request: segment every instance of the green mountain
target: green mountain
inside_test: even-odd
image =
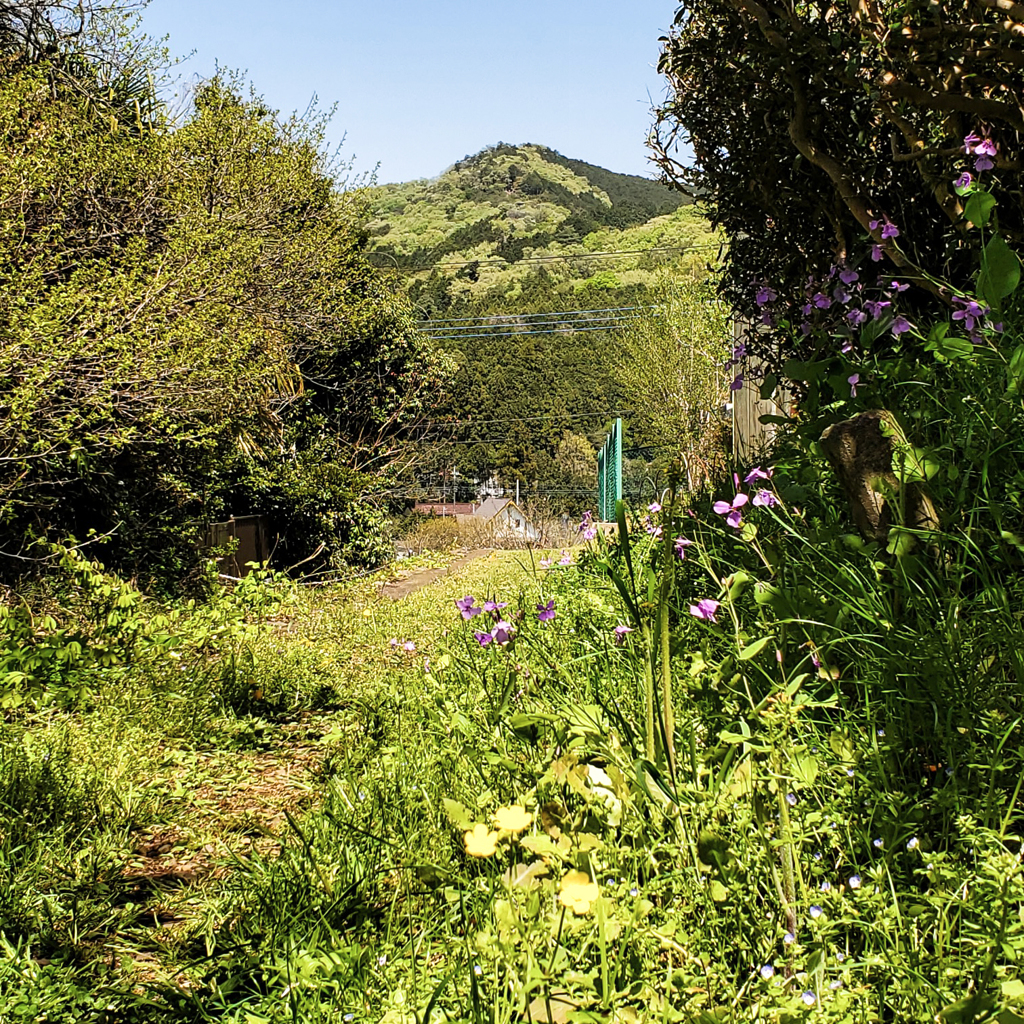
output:
[[[375,188],[372,219],[366,226],[383,265],[396,266],[413,277],[412,295],[438,290],[423,287],[432,274],[451,281],[443,307],[509,294],[517,298],[523,281],[544,266],[559,292],[577,292],[591,286],[604,291],[647,284],[653,270],[676,261],[683,250],[702,245],[704,256],[715,246],[709,228],[688,197],[648,178],[616,173],[537,145],[514,146],[501,143],[461,160],[437,178]],[[609,256],[624,250],[637,255]]]
[[[452,353],[461,370],[450,398],[434,412],[436,423],[455,425],[435,430],[422,462],[417,495],[429,498],[451,490],[453,478],[462,481],[469,498],[477,481],[494,477],[554,507],[587,506],[591,484],[581,470],[587,447],[595,451],[621,402],[613,371],[617,335],[665,275],[703,277],[717,256],[718,240],[689,197],[649,179],[616,173],[537,145],[499,144],[456,163],[436,179],[380,186],[372,190],[372,217],[366,225],[379,265],[401,271],[422,320],[421,327]]]

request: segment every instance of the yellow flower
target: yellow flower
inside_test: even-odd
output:
[[[519,832],[529,827],[533,820],[533,815],[525,811],[523,807],[516,805],[499,808],[494,815],[494,825],[500,830],[512,832]]]
[[[574,870],[569,872],[561,879],[559,895],[559,902],[577,914],[581,915],[589,913],[592,903],[599,897],[599,889],[597,884],[584,872]]]
[[[464,838],[467,852],[470,856],[485,858],[491,856],[495,853],[499,833],[490,831],[484,823],[477,823],[471,831],[465,831]]]

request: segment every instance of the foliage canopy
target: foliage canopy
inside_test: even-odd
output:
[[[1024,205],[1014,182],[1020,168],[1024,86],[1020,48],[1024,19],[1020,6],[997,0],[964,0],[941,4],[893,0],[788,4],[771,0],[692,1],[679,6],[672,32],[665,38],[659,67],[669,80],[671,97],[659,108],[651,146],[668,179],[681,186],[704,189],[714,220],[731,238],[723,290],[736,308],[754,316],[756,287],[767,283],[794,306],[804,303],[803,287],[809,274],[823,275],[831,265],[860,262],[872,243],[884,257],[881,270],[912,281],[923,301],[932,292],[948,303],[953,291],[964,292],[979,263],[962,202],[952,183],[969,165],[963,142],[971,132],[994,143],[994,190],[999,199],[1000,232],[1019,241],[1024,229]],[[694,166],[682,166],[677,146],[692,145]],[[898,226],[898,238],[885,229],[889,223]]]

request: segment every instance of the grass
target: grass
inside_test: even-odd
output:
[[[0,735],[0,797],[12,812],[0,843],[0,981],[20,994],[0,1011],[0,1020],[183,1021],[492,1021],[847,1021],[1013,1021],[1024,1002],[1016,967],[1024,941],[1019,799],[1021,717],[1012,659],[987,663],[988,683],[955,701],[949,695],[993,639],[1009,649],[1024,642],[1013,613],[991,615],[950,637],[939,612],[949,588],[920,569],[910,587],[817,523],[813,551],[805,545],[806,523],[763,509],[758,538],[736,538],[710,516],[683,521],[694,542],[680,563],[670,544],[680,526],[670,505],[662,524],[669,546],[643,532],[600,540],[571,567],[545,567],[529,552],[495,552],[394,602],[379,596],[380,579],[296,592],[273,578],[248,584],[179,620],[172,657],[140,662],[142,678],[98,693],[72,711],[21,712]],[[686,610],[696,597],[717,597],[719,622],[701,622]],[[504,604],[464,620],[454,602],[467,595]],[[961,657],[937,660],[954,640]],[[912,677],[921,691],[892,691]],[[947,717],[929,726],[940,700]],[[616,625],[632,627],[618,645]]]

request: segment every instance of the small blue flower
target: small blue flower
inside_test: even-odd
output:
[[[768,980],[774,976],[775,972],[774,966],[771,963],[763,965],[760,969],[760,974],[763,979]]]
[[[795,934],[791,931],[787,931],[784,936],[783,940],[785,944],[793,944],[796,940]]]
[[[812,991],[808,990],[802,994],[801,998],[805,1005],[812,1006],[816,1003],[817,999],[816,994]]]
[[[848,882],[849,888],[856,889],[860,887],[862,883],[862,879],[858,874],[854,874],[849,877]]]
[[[639,891],[637,887],[634,887],[629,890],[629,895],[634,898],[639,895]]]
[[[820,891],[827,892],[831,890],[831,883],[827,880],[823,880],[820,885]]]
[[[875,838],[872,845],[877,849],[881,849],[883,846],[883,838]]]
[[[915,836],[910,839],[906,844],[906,848],[908,851],[912,851],[916,850],[919,846],[919,839]]]
[[[831,981],[829,986],[833,991],[839,989],[842,983],[839,979],[834,979],[836,980]]]
[[[821,907],[817,905],[812,905],[809,909],[809,913],[812,919],[816,919],[822,915],[823,911]]]
[[[786,801],[791,807],[797,805],[797,797],[795,793],[789,792],[786,797]]]

